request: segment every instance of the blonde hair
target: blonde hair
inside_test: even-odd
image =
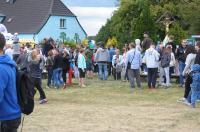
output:
[[[32,60],[36,60],[38,55],[38,54],[37,50],[33,50],[31,54]]]

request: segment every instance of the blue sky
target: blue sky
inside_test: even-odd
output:
[[[113,11],[117,9],[116,4],[116,0],[62,0],[66,5],[78,18],[78,19],[83,27],[86,31],[89,36],[91,36],[96,35],[101,27],[106,23],[107,19],[111,17],[113,12]]]

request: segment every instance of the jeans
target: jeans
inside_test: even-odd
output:
[[[62,68],[56,68],[58,69],[54,69],[53,72],[53,82],[55,87],[58,88],[62,86],[63,85],[62,72]]]
[[[48,73],[48,77],[47,86],[50,86],[51,84],[53,73],[53,68],[52,67],[48,67],[47,69]]]
[[[113,74],[114,80],[120,80],[121,78],[121,72],[116,72],[116,70],[117,69],[113,68]]]
[[[129,80],[128,73],[128,69],[126,69],[126,71],[125,75],[124,80]]]
[[[151,88],[153,87],[154,89],[156,85],[157,75],[158,68],[148,68],[148,87]]]
[[[63,70],[62,73],[63,82],[66,84],[67,82],[67,73],[68,71],[67,70]]]
[[[13,120],[4,121],[0,121],[0,132],[17,132],[17,130],[19,126],[21,123],[21,117]]]
[[[135,88],[135,83],[134,79],[136,78],[136,81],[138,88],[141,88],[141,84],[140,75],[140,70],[138,69],[128,69],[128,75],[131,87],[131,88]]]
[[[182,85],[184,84],[184,78],[182,74],[185,67],[185,63],[180,61],[179,62],[179,74],[180,72],[179,79],[179,84]]]
[[[164,81],[163,77],[165,74],[166,84],[168,87],[170,83],[170,78],[169,67],[162,68],[161,66],[160,71],[160,79],[159,83],[161,84],[165,82]]]
[[[108,65],[108,75],[110,76],[112,72],[112,68],[113,68],[112,66],[112,62],[109,62]]]
[[[194,91],[192,88],[191,90],[191,104],[194,108],[195,106],[196,100],[199,99],[200,99],[200,91]]]
[[[99,73],[99,79],[102,80],[107,80],[108,76],[108,74],[107,63],[98,63]]]
[[[36,87],[39,92],[40,96],[40,100],[46,99],[46,96],[42,88],[42,82],[41,78],[36,78],[32,77],[31,79],[33,83],[34,87]],[[36,91],[35,90],[35,92],[36,92]]]
[[[200,91],[194,91],[192,88],[188,95],[187,100],[190,104],[191,103],[192,106],[195,107],[196,101],[198,99],[200,99]]]

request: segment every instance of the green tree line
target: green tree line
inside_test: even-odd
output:
[[[199,34],[200,28],[200,8],[197,6],[200,5],[200,0],[119,0],[119,6],[118,10],[114,11],[113,16],[109,19],[108,19],[106,25],[102,26],[99,32],[96,37],[96,41],[102,41],[106,43],[108,39],[112,37],[116,37],[119,43],[118,46],[121,47],[125,43],[130,42],[138,38],[142,39],[143,35],[143,32],[148,31],[150,34],[150,36],[154,41],[163,40],[165,36],[165,26],[157,21],[165,12],[169,12],[172,16],[174,20],[174,23],[170,25],[170,29],[169,34],[174,36],[175,44],[179,44],[181,39],[185,38],[193,34]]]

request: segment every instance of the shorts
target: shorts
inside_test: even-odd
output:
[[[85,71],[83,71],[80,67],[79,70],[79,77],[81,78],[85,78]]]
[[[91,62],[88,62],[86,63],[87,71],[92,71],[92,63]]]

